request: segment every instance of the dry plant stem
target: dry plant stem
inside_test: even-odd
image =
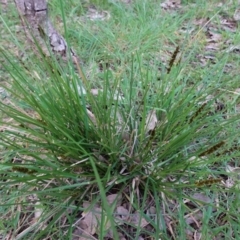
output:
[[[40,222],[38,221],[34,223],[27,228],[19,234],[16,236],[15,240],[21,239],[25,236],[24,235],[34,230],[36,226],[37,227],[38,225],[38,229],[43,229],[47,226],[43,223],[45,222]],[[65,203],[67,203],[67,201],[71,198],[69,198],[65,200]]]
[[[80,76],[86,89],[87,89],[87,80],[84,74],[83,73],[82,68],[81,68],[77,58],[74,56],[73,55],[73,60],[77,68],[79,76]],[[87,109],[87,113],[92,122],[96,125],[97,122],[95,116],[91,111]]]
[[[80,76],[86,88],[87,86],[87,80],[84,74],[83,73],[82,69],[79,64],[78,57],[77,59],[74,55],[73,57],[73,60],[77,68],[79,76]]]
[[[169,223],[167,223],[167,225],[173,239],[176,240],[176,239],[172,226],[174,224],[176,224],[176,221],[172,221]]]
[[[130,157],[132,157],[134,152],[134,150],[137,140],[137,135],[136,130],[133,130],[131,134],[130,142],[131,150],[129,156]]]
[[[17,240],[22,239],[24,235],[31,231],[38,225],[40,224],[37,222],[33,224],[27,228],[19,234],[16,236],[15,240]]]
[[[196,209],[198,210],[195,210],[192,212],[184,216],[184,218],[185,220],[190,217],[191,217],[191,218],[197,226],[199,229],[200,227],[199,222],[197,222],[197,221],[194,217],[195,214],[201,211],[199,210],[201,209]]]

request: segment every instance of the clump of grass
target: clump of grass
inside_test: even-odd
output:
[[[80,214],[86,210],[83,206],[84,201],[90,202],[93,209],[96,203],[101,204],[102,214],[98,238],[103,239],[107,233],[106,222],[110,221],[114,239],[118,239],[118,231],[126,232],[127,239],[135,239],[141,236],[168,239],[168,227],[164,218],[166,211],[163,206],[167,205],[166,200],[173,199],[179,201],[178,215],[180,240],[186,238],[184,214],[182,199],[186,197],[188,191],[193,191],[197,188],[219,183],[223,172],[221,164],[236,155],[231,149],[236,145],[238,134],[235,130],[237,126],[237,120],[228,109],[225,113],[216,109],[215,102],[222,97],[219,89],[226,88],[222,78],[225,59],[202,71],[201,81],[193,80],[187,67],[192,56],[182,56],[185,62],[174,63],[181,48],[177,48],[170,59],[169,65],[160,69],[153,64],[146,65],[146,57],[137,51],[128,54],[128,60],[124,63],[127,68],[118,75],[112,74],[111,67],[102,64],[101,83],[97,94],[93,95],[92,84],[79,69],[75,72],[73,63],[68,63],[63,69],[55,59],[46,60],[45,58],[31,59],[24,66],[10,54],[1,49],[1,56],[6,60],[5,69],[11,76],[12,86],[2,86],[12,97],[7,101],[1,101],[0,106],[2,114],[0,139],[2,147],[0,172],[3,197],[1,204],[10,207],[3,214],[3,219],[9,219],[8,223],[1,224],[7,229],[14,229],[13,233],[18,239],[30,237],[36,239],[65,237],[71,240]],[[108,207],[107,196],[112,193],[125,196],[123,202],[130,205],[129,212],[139,211],[141,216],[151,224],[152,230],[141,229],[140,224],[133,226],[133,233],[125,226],[117,225],[113,208]],[[154,206],[157,211],[153,219],[146,214],[149,205]],[[203,232],[207,236],[210,207],[204,217],[205,222]],[[39,207],[41,211],[41,218],[32,217]],[[140,10],[144,12],[145,8],[139,4]],[[32,219],[39,219],[31,226]],[[65,224],[61,224],[63,218],[67,219]],[[36,202],[41,206],[35,207]],[[108,221],[104,221],[106,215]]]
[[[5,186],[9,188],[21,184],[21,190],[17,189],[21,197],[28,195],[35,191],[40,202],[48,200],[48,204],[56,206],[60,203],[73,204],[76,199],[86,200],[91,197],[84,191],[87,185],[88,192],[100,191],[102,201],[107,210],[105,195],[110,192],[118,186],[117,191],[123,191],[137,179],[139,183],[139,189],[143,189],[147,186],[146,192],[166,192],[177,188],[186,187],[183,183],[189,177],[189,169],[209,164],[216,161],[221,161],[221,157],[202,160],[202,156],[215,154],[220,147],[229,146],[235,137],[232,133],[228,135],[227,129],[229,124],[233,124],[233,120],[224,118],[221,113],[213,113],[214,100],[218,97],[214,81],[218,81],[217,75],[212,81],[212,87],[205,89],[203,94],[197,85],[190,86],[186,75],[181,74],[184,70],[184,66],[180,65],[173,67],[169,73],[162,73],[161,80],[151,78],[151,69],[138,80],[133,77],[141,67],[138,63],[138,56],[132,56],[131,72],[126,73],[123,80],[115,79],[109,79],[107,69],[104,75],[104,85],[96,96],[92,95],[89,86],[85,86],[86,94],[79,91],[80,82],[78,76],[74,74],[70,76],[66,74],[55,65],[54,72],[48,68],[48,62],[44,62],[37,67],[33,64],[30,71],[23,68],[20,63],[14,62],[2,49],[1,52],[9,62],[6,68],[13,78],[12,87],[6,89],[11,95],[11,101],[6,104],[1,101],[1,111],[12,120],[7,123],[2,122],[1,142],[4,147],[3,153],[9,153],[1,165],[3,170]],[[211,94],[216,96],[206,103],[206,97]],[[155,117],[155,123],[151,122],[151,117]],[[51,231],[49,226],[43,232]],[[49,217],[42,220],[49,222]],[[195,162],[189,159],[196,157]]]

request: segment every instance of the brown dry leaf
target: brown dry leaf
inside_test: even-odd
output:
[[[96,233],[98,226],[98,224],[101,219],[101,214],[103,214],[102,209],[97,207],[95,207],[89,211],[81,213],[84,218],[79,223],[79,227],[81,227],[84,231],[84,232],[92,235]]]
[[[180,8],[181,0],[167,0],[160,4],[160,5],[163,9],[167,10],[171,9],[175,9]]]
[[[198,225],[199,220],[201,220],[203,216],[203,213],[199,211],[195,211],[195,212],[187,214],[185,217],[185,220],[186,224],[190,225],[191,224],[195,223],[197,227],[199,224]]]
[[[114,237],[113,230],[110,229],[105,236],[104,240],[105,238],[108,239],[114,239]],[[120,231],[117,232],[118,236],[118,239],[123,240],[127,240],[124,238],[124,234]]]
[[[89,7],[88,12],[86,16],[91,20],[94,21],[99,20],[103,21],[101,20],[106,20],[110,19],[110,13],[107,11],[99,11],[94,7]]]
[[[117,202],[117,206],[120,206],[121,204],[122,199],[122,195],[120,194],[112,194],[107,196],[107,201],[109,205],[111,205],[116,202]]]
[[[122,221],[126,221],[128,220],[130,215],[128,210],[122,206],[118,206],[120,207],[117,207],[116,212],[117,216],[116,214],[116,218]]]
[[[193,231],[189,229],[186,229],[185,232],[186,236],[186,240],[193,240],[194,239],[193,236]]]
[[[73,235],[72,240],[86,240],[86,239],[91,240],[95,240],[97,239],[93,237],[86,233],[83,233],[85,232],[81,229],[76,228],[73,233]]]
[[[213,31],[209,31],[208,33],[209,37],[207,40],[207,42],[218,42],[222,39],[222,35],[214,32]]]
[[[195,193],[192,197],[192,198],[202,202],[205,203],[211,203],[211,199],[209,197],[202,193]]]
[[[140,226],[142,228],[143,228],[149,224],[144,217],[139,214],[139,212],[135,212],[132,216],[131,214],[130,220],[130,224],[131,223],[137,227]]]
[[[79,226],[82,230],[86,230],[88,228],[88,224],[83,220],[81,220],[79,224]]]
[[[211,51],[215,51],[219,50],[219,43],[212,43],[212,42],[208,44],[205,48],[207,50]]]
[[[157,210],[156,212],[156,207],[152,206],[148,209],[148,214],[152,215],[156,214]]]
[[[86,201],[84,201],[83,204],[83,208],[86,209],[87,208],[91,205],[90,202]]]
[[[98,235],[99,231],[99,228],[98,228],[101,221],[104,221],[104,226],[105,230],[106,230],[110,229],[111,225],[110,221],[107,218],[107,216],[105,216],[105,213],[101,207],[94,206],[94,207],[89,210],[84,211],[82,214],[83,219],[78,223],[78,228],[80,228],[85,235],[94,235],[96,232]],[[83,205],[83,207],[89,207],[89,203],[87,202],[86,201]]]
[[[217,31],[213,28],[211,28],[209,27],[207,33],[206,32],[207,38],[207,44],[205,48],[206,50],[213,51],[218,51],[220,47],[221,42],[220,41],[222,38],[221,34],[214,32]],[[210,30],[209,29],[212,29],[212,31]]]
[[[202,236],[200,232],[196,231],[192,232],[194,231],[189,230],[185,230],[186,234],[186,240],[201,240]],[[215,238],[214,240],[216,240]]]
[[[156,114],[156,110],[151,110],[148,114],[146,120],[146,124],[145,128],[147,132],[152,131],[154,130],[158,121]]]
[[[222,26],[223,29],[227,31],[236,32],[237,26],[237,22],[233,19],[231,19],[223,18],[220,22]]]

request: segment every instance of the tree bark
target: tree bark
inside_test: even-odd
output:
[[[48,12],[46,0],[14,0],[20,16],[27,37],[31,42],[34,46],[38,44],[42,51],[46,56],[50,56],[49,47],[53,53],[58,57],[60,56],[64,61],[69,60],[68,56],[70,52],[71,58],[74,58],[74,62],[76,62],[76,59],[79,59],[72,49],[69,49],[65,40],[58,32],[54,27],[48,18]]]
[[[51,53],[49,51],[49,47],[52,52],[57,58],[68,62],[70,57],[81,79],[83,84],[79,84],[78,89],[80,95],[85,94],[86,91],[83,85],[87,85],[87,80],[85,77],[79,64],[80,59],[71,48],[68,49],[67,43],[63,37],[58,32],[54,27],[51,22],[48,18],[47,10],[47,5],[46,0],[14,0],[20,16],[27,37],[33,45],[33,50],[36,51],[37,49],[36,44],[47,57],[51,57]],[[96,122],[95,117],[93,113],[87,109],[87,113],[89,117],[95,124]]]

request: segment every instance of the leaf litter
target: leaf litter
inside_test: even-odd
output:
[[[181,7],[181,0],[167,0],[160,4],[160,5],[163,9],[168,10],[175,10]]]
[[[87,209],[83,211],[81,219],[77,220],[76,224],[74,224],[75,229],[74,232],[74,239],[82,240],[87,238],[91,239],[95,239],[95,234],[99,235],[101,230],[100,227],[103,223],[104,227],[104,231],[107,233],[105,237],[109,237],[109,239],[113,239],[113,233],[110,221],[107,217],[106,213],[99,204],[92,206],[90,202],[84,202],[82,208]],[[122,205],[122,194],[111,194],[106,196],[109,207],[113,209],[113,214],[115,226],[120,226],[125,225],[134,228],[145,228],[149,223],[138,211],[130,212],[131,211],[125,207],[127,206]],[[124,236],[124,235],[119,228],[118,232],[119,236]]]

